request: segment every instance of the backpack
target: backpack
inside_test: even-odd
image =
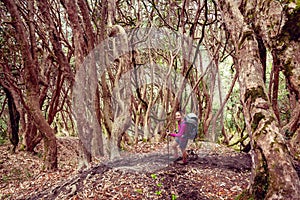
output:
[[[198,119],[197,115],[193,113],[190,113],[186,115],[184,121],[185,119],[185,122],[188,127],[187,131],[184,133],[184,137],[190,139],[190,140],[194,140],[198,134]]]

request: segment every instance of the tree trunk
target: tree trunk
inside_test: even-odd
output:
[[[26,125],[24,135],[24,143],[26,151],[33,153],[35,152],[34,150],[37,145],[39,144],[42,139],[42,136],[40,132],[38,131],[36,126],[35,126],[33,118],[31,117],[27,114],[26,117]]]
[[[285,21],[278,39],[274,39],[272,44],[276,44],[276,42],[280,41],[280,43],[285,44],[283,47],[273,45],[273,47],[278,53],[278,57],[280,61],[280,66],[282,66],[284,75],[285,75],[290,98],[291,108],[291,116],[287,125],[284,126],[282,132],[283,134],[287,133],[292,139],[290,142],[293,148],[292,152],[294,157],[299,159],[300,145],[299,147],[300,121],[300,44],[299,40],[300,36],[300,12],[299,5],[293,7],[292,1],[291,3],[286,5],[286,6],[283,10],[279,10],[279,13],[284,11],[285,17]]]
[[[246,5],[237,6],[236,1],[228,0],[219,0],[219,6],[227,28],[231,34],[231,38],[235,47],[237,59],[237,65],[239,72],[239,81],[241,93],[241,100],[243,104],[244,112],[248,131],[250,136],[252,148],[252,174],[249,192],[254,199],[297,199],[300,195],[300,182],[297,174],[290,159],[288,150],[285,141],[280,133],[279,125],[264,87],[263,66],[259,58],[259,52],[258,43],[249,23],[255,23],[252,18],[246,15],[249,10],[246,10]],[[277,4],[276,10],[281,7]],[[256,13],[252,13],[252,16],[256,16]]]
[[[140,132],[139,129],[140,123],[142,119],[142,102],[141,102],[137,105],[137,109],[135,113],[136,113],[135,123],[134,136],[134,144],[138,144]]]
[[[112,125],[112,129],[110,141],[110,159],[118,158],[120,155],[119,151],[118,144],[119,139],[126,130],[130,127],[131,123],[131,90],[130,86],[131,82],[130,75],[130,65],[128,40],[127,35],[123,27],[117,25],[112,26],[112,31],[116,32],[110,36],[117,36],[116,38],[112,38],[113,40],[113,60],[117,61],[117,72],[115,77],[114,86],[113,100],[114,108],[114,122]]]
[[[3,87],[4,90],[6,94],[6,96],[8,100],[9,120],[10,118],[9,123],[9,138],[13,146],[12,152],[15,153],[16,147],[18,146],[19,140],[19,127],[20,115],[18,111],[17,110],[13,97],[11,93],[7,88]]]
[[[280,115],[278,107],[278,97],[279,79],[279,75],[280,69],[279,71],[280,66],[279,64],[279,60],[277,57],[277,52],[273,51],[272,50],[273,62],[273,67],[271,75],[272,74],[273,74],[272,83],[270,81],[270,91],[272,91],[273,92],[268,95],[272,98],[269,99],[271,100],[273,109],[279,124],[279,127],[281,124]]]
[[[50,170],[57,169],[57,146],[56,139],[54,131],[47,122],[42,113],[40,109],[39,102],[39,85],[37,64],[37,60],[33,60],[36,58],[35,53],[36,48],[34,44],[32,44],[32,48],[28,42],[28,36],[26,30],[19,13],[17,6],[14,1],[4,0],[4,2],[11,15],[13,20],[14,26],[18,34],[16,39],[19,43],[21,47],[21,52],[24,63],[24,74],[26,90],[27,94],[26,99],[26,108],[27,112],[33,119],[36,126],[40,130],[44,137],[44,145],[45,167]],[[33,37],[32,32],[29,36]]]
[[[150,138],[152,134],[151,133],[151,127],[150,116],[150,112],[152,107],[153,101],[153,91],[152,93],[153,87],[151,86],[150,85],[151,89],[149,96],[148,105],[144,116],[143,117],[144,122],[143,125],[143,140],[148,141],[151,139],[152,138]],[[147,88],[147,86],[145,83],[144,87]]]
[[[97,134],[96,131],[92,141],[92,145],[94,148],[93,147],[93,152],[95,155],[96,156],[104,156],[104,150],[103,139],[102,134]],[[98,124],[100,125],[100,129],[101,127],[101,120],[102,118],[100,106],[100,101],[99,86],[97,85],[95,97],[95,110]]]
[[[213,141],[215,140],[214,136],[209,135],[208,133],[210,124],[213,116],[212,115],[212,101],[211,97],[208,92],[206,87],[207,87],[206,81],[203,80],[202,83],[203,90],[203,94],[205,97],[205,107],[203,121],[203,133],[207,138],[208,140]]]
[[[298,120],[298,127],[299,127],[296,131],[290,142],[290,146],[291,152],[293,156],[296,160],[300,161],[300,125]]]
[[[75,118],[77,124],[78,134],[80,140],[79,145],[79,154],[78,169],[89,167],[92,160],[92,151],[98,155],[103,151],[98,149],[104,147],[101,143],[102,140],[97,137],[102,137],[102,133],[97,116],[96,109],[95,108],[97,100],[97,88],[95,55],[91,52],[94,48],[95,38],[90,22],[90,17],[88,13],[88,9],[85,1],[79,0],[80,1],[64,0],[60,1],[66,9],[70,22],[74,39],[75,52],[74,50],[76,73],[76,82],[74,83],[73,98],[73,106]],[[82,13],[82,16],[81,16],[77,13]]]

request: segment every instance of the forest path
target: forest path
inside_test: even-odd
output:
[[[251,162],[250,155],[243,153],[238,153],[217,144],[203,142],[200,148],[194,150],[197,156],[190,157],[189,161],[187,165],[180,165],[170,160],[167,152],[167,146],[163,146],[155,151],[147,153],[122,154],[121,158],[112,161],[102,162],[71,177],[67,180],[50,187],[47,189],[30,195],[27,199],[121,199],[172,199],[174,195],[179,199],[207,199],[211,198],[218,199],[230,199],[245,189],[249,181]]]
[[[217,148],[217,144],[209,143],[202,143],[202,147],[196,150],[192,149],[188,150],[189,157],[188,158],[188,165],[208,166],[228,169],[235,170],[239,171],[250,170],[251,164],[251,159],[249,154],[241,153],[234,153],[234,150],[229,153],[219,154],[214,151],[212,147]],[[171,166],[177,163],[172,158],[171,153],[166,152],[167,147],[163,147],[161,152],[154,152],[143,154],[134,154],[127,156],[121,158],[107,163],[107,166],[115,169],[127,171],[132,171],[146,173],[153,173],[158,170]]]

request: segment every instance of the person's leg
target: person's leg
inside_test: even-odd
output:
[[[182,162],[180,163],[186,164],[187,162],[187,157],[188,157],[186,149],[188,141],[187,139],[182,139],[180,143],[180,147],[182,154]]]
[[[179,164],[187,164],[187,154],[186,150],[181,148],[182,153],[183,157],[182,155],[182,160],[178,161]]]
[[[178,155],[178,146],[177,148],[178,144],[174,139],[173,145],[172,143],[173,154],[174,152],[174,157],[176,158],[180,157]]]

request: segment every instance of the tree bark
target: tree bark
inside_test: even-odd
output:
[[[278,11],[283,13],[285,22],[282,28],[282,30],[279,34],[277,39],[271,40],[273,45],[272,46],[278,53],[278,57],[280,65],[286,78],[287,86],[289,92],[291,107],[291,117],[288,123],[283,127],[282,132],[283,134],[287,133],[294,138],[290,142],[293,149],[292,153],[294,157],[299,159],[300,145],[299,147],[300,121],[300,57],[300,44],[299,40],[300,36],[300,10],[298,4],[295,8],[292,1],[283,8],[283,9]],[[281,46],[279,45],[275,46],[276,42],[285,45]]]
[[[59,104],[61,96],[63,86],[64,82],[66,76],[72,84],[74,80],[74,76],[71,70],[71,66],[68,62],[67,57],[63,51],[62,45],[61,43],[62,39],[58,30],[58,24],[56,23],[51,15],[51,5],[45,0],[40,0],[42,1],[38,1],[38,6],[40,13],[41,13],[45,23],[46,28],[49,30],[49,35],[50,39],[53,49],[53,54],[57,57],[55,58],[58,63],[59,69],[58,68],[58,73],[56,81],[56,87],[51,98],[50,105],[49,104],[48,122],[50,125],[53,121],[55,116],[59,110]]]
[[[32,48],[27,41],[28,36],[25,28],[20,16],[17,6],[14,1],[4,0],[4,2],[12,17],[14,26],[18,34],[16,39],[20,44],[21,48],[21,52],[24,63],[25,84],[27,93],[26,100],[26,108],[27,112],[33,119],[38,129],[40,130],[44,137],[44,148],[45,164],[45,168],[51,170],[57,169],[57,146],[56,139],[54,131],[47,122],[43,115],[42,111],[40,110],[39,99],[39,89],[38,70],[36,65],[37,61],[33,59],[36,57],[30,52],[35,52],[34,45]]]
[[[96,98],[95,94],[96,90],[95,81],[95,77],[91,75],[96,73],[94,69],[95,60],[92,55],[87,62],[83,65],[85,58],[92,49],[94,45],[84,39],[93,40],[93,34],[89,33],[90,29],[86,21],[89,16],[85,16],[82,22],[78,13],[80,13],[79,8],[85,13],[85,6],[84,2],[81,2],[69,0],[62,0],[61,2],[65,8],[69,18],[73,34],[75,51],[74,51],[76,71],[76,76],[80,78],[74,84],[75,88],[73,92],[74,104],[73,110],[74,108],[75,117],[77,125],[79,140],[79,150],[78,169],[80,170],[84,168],[89,167],[92,160],[92,140],[94,133],[98,131],[95,125],[99,122],[96,119],[95,104]],[[86,33],[83,28],[83,27],[85,24],[88,28]]]
[[[253,16],[259,15],[249,8],[255,9],[252,4],[246,5],[237,5],[236,1],[228,0],[219,0],[219,7],[227,28],[231,34],[231,38],[235,46],[237,61],[237,65],[239,72],[239,80],[241,96],[247,126],[247,130],[250,136],[252,149],[252,174],[249,192],[254,199],[297,199],[300,195],[300,182],[297,174],[290,159],[288,150],[285,141],[280,133],[279,125],[273,110],[269,99],[265,90],[263,74],[264,70],[259,55],[258,43],[251,25],[256,22],[248,15],[251,10]],[[261,3],[273,2],[277,7],[272,7],[278,9],[279,6],[273,1],[261,1]]]
[[[26,125],[24,135],[24,143],[26,151],[33,153],[35,153],[35,147],[39,144],[42,139],[43,138],[41,134],[38,130],[35,124],[33,119],[30,115],[26,114]]]
[[[278,97],[279,79],[279,75],[280,69],[279,61],[277,57],[277,52],[272,51],[273,61],[273,67],[272,72],[273,78],[271,78],[272,82],[271,84],[270,82],[270,91],[272,91],[272,93],[268,95],[271,96],[271,100],[273,109],[279,124],[280,127],[281,123],[280,116],[278,105]]]
[[[115,77],[113,98],[114,110],[113,116],[114,121],[112,125],[112,129],[110,141],[110,159],[118,158],[120,155],[118,146],[118,142],[123,133],[128,129],[131,124],[131,90],[130,86],[131,82],[130,77],[130,65],[128,40],[127,35],[123,27],[116,25],[112,26],[112,31],[117,31],[111,36],[117,36],[116,39],[112,37],[113,41],[113,57],[117,63],[117,72]]]
[[[19,127],[20,115],[18,111],[17,110],[13,97],[11,93],[6,87],[3,88],[6,94],[6,96],[8,100],[9,120],[9,134],[9,138],[13,146],[12,152],[15,153],[15,151],[18,145],[19,141]]]

